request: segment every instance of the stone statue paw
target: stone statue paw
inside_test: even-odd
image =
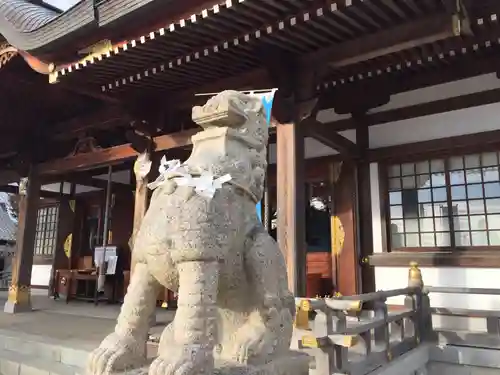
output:
[[[274,351],[274,345],[273,335],[269,332],[264,331],[264,332],[250,334],[247,336],[239,340],[238,346],[236,354],[237,356],[237,361],[242,364],[246,364],[254,358],[260,356],[266,356]]]
[[[116,333],[112,333],[103,341],[99,347],[91,352],[88,358],[86,368],[86,373],[94,375],[106,375],[115,372],[143,366],[146,362],[146,342],[139,342],[133,338],[125,338],[119,337]]]
[[[170,351],[164,356],[160,356],[153,361],[149,368],[149,375],[201,375],[212,374],[214,366],[213,361],[212,350],[205,349],[198,346],[193,346],[189,345],[182,348]]]

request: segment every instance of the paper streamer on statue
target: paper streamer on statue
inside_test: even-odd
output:
[[[248,94],[255,96],[260,97],[262,101],[266,115],[266,119],[269,127],[271,121],[271,117],[272,107],[274,96],[277,89],[271,89],[271,90],[264,92],[255,93],[251,92]],[[257,216],[262,222],[262,204],[260,201],[256,206]]]
[[[221,188],[223,184],[231,180],[231,176],[228,174],[222,176],[214,179],[214,176],[206,172],[202,173],[200,177],[194,177],[189,173],[186,170],[178,159],[168,160],[168,162],[164,156],[161,160],[159,170],[159,175],[157,179],[148,185],[149,189],[154,189],[164,183],[170,174],[176,175],[171,179],[179,186],[185,186],[194,187],[197,194],[208,199],[212,199],[216,190]]]
[[[202,173],[201,177],[194,177],[188,174],[181,177],[177,177],[173,179],[179,186],[187,186],[194,187],[197,194],[208,199],[212,199],[214,195],[216,190],[221,188],[223,183],[227,182],[231,180],[231,176],[227,174],[218,178],[214,179],[214,176],[208,173]]]
[[[165,156],[163,156],[160,162],[159,175],[156,180],[152,182],[147,185],[149,189],[153,190],[155,189],[166,181],[165,176],[170,173],[174,173],[184,175],[188,173],[182,167],[180,160],[177,159],[167,160]]]

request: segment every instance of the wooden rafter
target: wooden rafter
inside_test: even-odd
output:
[[[336,45],[319,50],[309,55],[304,56],[302,60],[305,65],[316,64],[321,61],[327,62],[333,67],[338,68],[373,59],[381,56],[390,54],[425,44],[431,43],[448,38],[460,35],[459,19],[456,15],[451,16],[448,14],[441,14],[439,15],[429,16],[424,18],[359,38],[355,40]]]
[[[312,118],[308,118],[301,122],[301,126],[303,126],[308,135],[329,147],[338,151],[342,155],[354,158],[359,157],[360,153],[356,144],[338,133],[334,129],[330,129],[320,122]]]

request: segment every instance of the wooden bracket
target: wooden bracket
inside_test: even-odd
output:
[[[307,134],[329,147],[338,151],[342,155],[352,158],[360,158],[360,152],[357,144],[341,135],[333,129],[329,129],[322,123],[312,118],[307,118],[301,122]]]
[[[89,136],[81,136],[76,143],[74,148],[70,155],[68,156],[74,156],[80,154],[91,153],[99,150],[102,148],[97,144],[97,140],[93,137]]]
[[[305,118],[310,116],[312,112],[317,106],[318,101],[317,90],[317,86],[326,73],[327,69],[327,64],[316,64],[316,66],[306,66],[301,64],[298,56],[287,51],[280,50],[273,47],[266,46],[261,48],[261,55],[269,75],[273,81],[273,85],[278,88],[273,103],[273,116],[280,123],[288,123],[294,121],[300,121]]]

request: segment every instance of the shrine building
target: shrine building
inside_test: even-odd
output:
[[[46,288],[49,295],[72,300],[121,302],[133,267],[130,240],[147,208],[150,194],[146,184],[156,179],[160,158],[186,160],[191,150],[190,137],[199,130],[191,119],[192,106],[202,104],[212,95],[228,88],[258,95],[272,93],[268,176],[260,213],[264,225],[277,240],[286,259],[290,286],[296,296],[348,295],[403,286],[409,262],[417,261],[427,282],[435,286],[487,287],[500,277],[500,25],[500,3],[492,0],[230,0],[140,1],[136,0],[80,1],[64,12],[39,0],[13,0],[0,4],[0,84],[3,88],[0,103],[0,192],[20,195],[15,257],[9,272],[9,301],[16,306],[8,312],[28,310],[30,289]],[[104,244],[114,263],[106,278],[104,294],[96,294],[95,254]],[[486,308],[492,303],[487,297],[471,296],[449,300],[437,296],[435,302],[444,306]],[[150,173],[144,177],[134,172],[134,164],[141,152],[154,162]],[[157,297],[160,302],[173,303],[174,295],[166,290]]]

